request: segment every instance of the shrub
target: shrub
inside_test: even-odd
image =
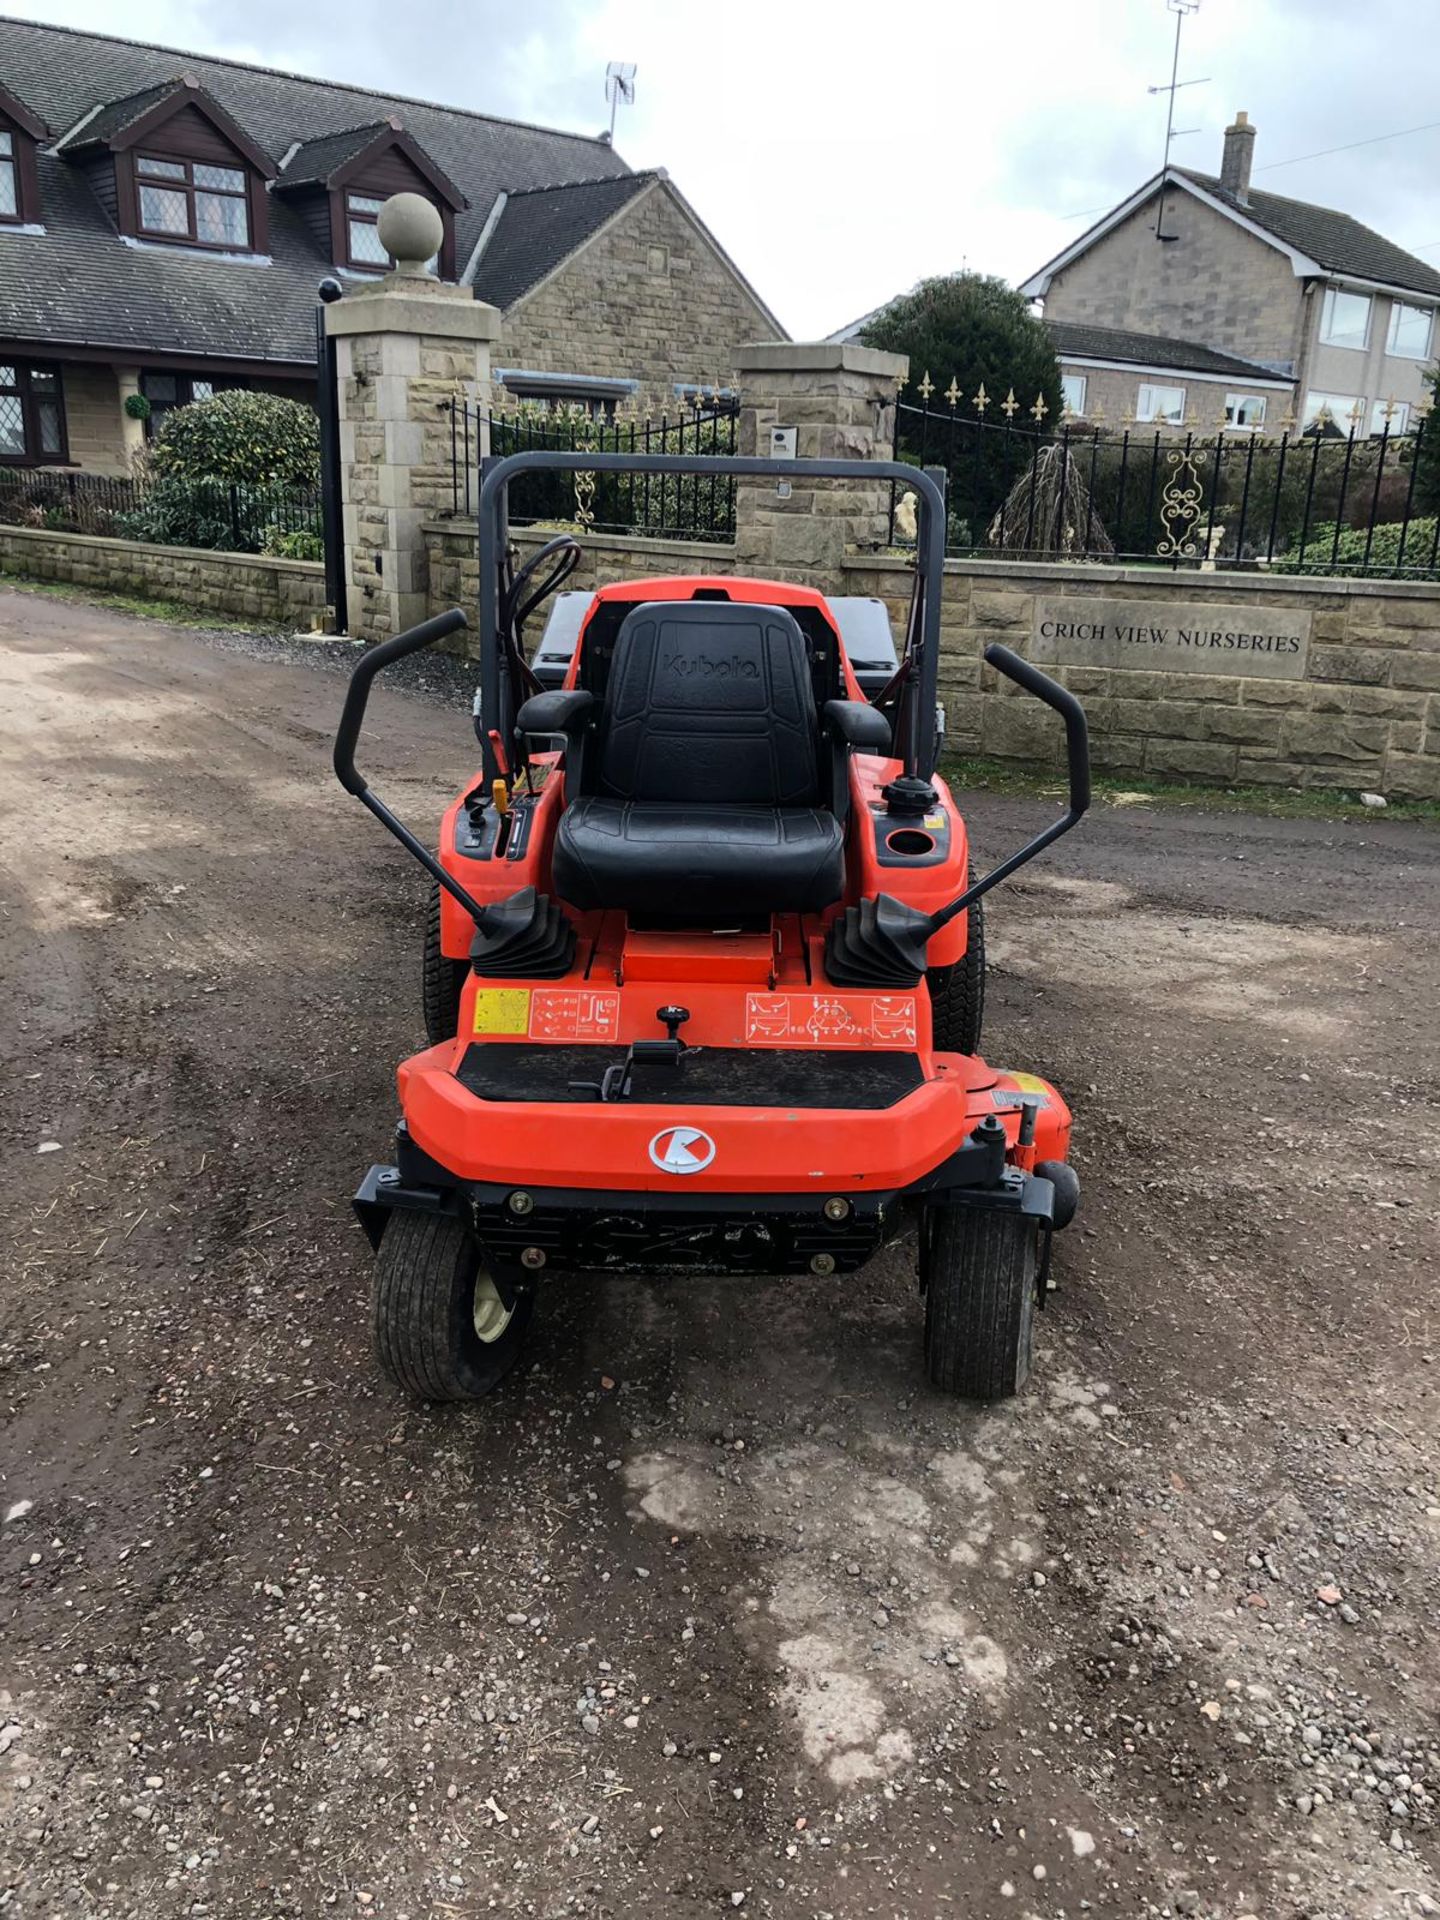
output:
[[[1298,541],[1272,563],[1272,572],[1291,574],[1364,574],[1403,578],[1428,568],[1436,545],[1437,519],[1432,516],[1375,525],[1372,536],[1363,528],[1340,527],[1338,543],[1334,521],[1310,527],[1302,554]],[[1404,560],[1401,564],[1401,536],[1404,540]]]
[[[1428,512],[1440,511],[1440,364],[1427,369],[1424,377],[1428,388],[1427,403],[1429,410],[1422,421],[1416,460],[1415,506]]]
[[[296,519],[312,510],[316,495],[283,485],[259,486],[161,474],[137,507],[117,515],[117,529],[124,538],[167,545],[252,553],[264,550],[271,533],[294,528]]]
[[[233,482],[250,486],[317,485],[319,477],[319,420],[312,409],[301,403],[265,393],[228,391],[167,413],[159,429],[149,459],[160,477],[203,482]]]
[[[287,530],[273,521],[264,531],[262,552],[270,556],[298,560],[322,560],[324,556],[324,540],[321,534],[307,529]]]

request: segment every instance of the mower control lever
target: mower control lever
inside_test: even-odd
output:
[[[940,930],[973,902],[1034,857],[1077,824],[1091,803],[1087,724],[1083,708],[1075,695],[1006,647],[994,643],[985,650],[985,659],[990,665],[1060,714],[1065,723],[1069,782],[1069,805],[1066,813],[953,901],[930,917],[927,937]]]
[[[372,682],[379,673],[398,660],[431,645],[468,625],[464,612],[454,608],[363,652],[352,673],[336,735],[333,759],[335,773],[342,786],[372,812],[433,877],[480,925],[484,910],[468,891],[450,876],[436,858],[373,792],[355,766],[355,752],[365,715]]]

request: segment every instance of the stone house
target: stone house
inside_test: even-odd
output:
[[[1101,399],[1106,417],[1190,432],[1275,432],[1327,415],[1341,431],[1405,433],[1427,396],[1423,375],[1436,354],[1435,311],[1440,302],[1440,273],[1343,212],[1251,188],[1256,131],[1242,112],[1226,131],[1219,176],[1172,167],[1150,179],[1021,285],[1023,292],[1040,301],[1055,336],[1071,412],[1083,416]]]
[[[314,391],[316,287],[328,275],[354,293],[390,266],[375,229],[382,201],[401,189],[422,193],[440,212],[444,237],[432,270],[502,311],[491,402],[579,403],[592,411],[668,412],[730,387],[737,346],[785,331],[663,171],[633,172],[604,137],[582,136],[108,36],[0,19],[0,466],[60,466],[116,475],[127,471],[166,409],[225,387],[248,386],[308,399]]]

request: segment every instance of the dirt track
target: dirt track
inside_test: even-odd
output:
[[[1075,1096],[1083,1223],[1063,1241],[1031,1390],[994,1412],[949,1405],[919,1384],[919,1311],[903,1249],[848,1283],[555,1283],[528,1369],[479,1411],[417,1411],[374,1374],[364,1316],[369,1261],[347,1195],[389,1138],[393,1061],[418,1043],[419,875],[329,776],[340,651],[199,636],[9,591],[0,594],[0,972],[6,982],[0,1498],[0,1574],[0,1913],[49,1917],[530,1914],[1065,1917],[1088,1911],[1319,1920],[1440,1913],[1436,1288],[1440,1082],[1440,844],[1430,830],[1107,808],[992,908],[991,1057],[1049,1073]],[[467,769],[468,728],[436,690],[378,696],[364,765],[404,814],[427,825]],[[982,856],[1009,849],[1037,803],[984,798],[971,812]]]

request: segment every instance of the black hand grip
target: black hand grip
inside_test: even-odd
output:
[[[989,890],[1024,865],[1077,824],[1091,803],[1087,721],[1082,706],[1076,696],[1003,645],[993,644],[985,649],[986,662],[1061,715],[1066,729],[1070,795],[1066,813],[941,910],[932,915],[925,924],[927,940]]]
[[[1074,694],[1008,648],[997,643],[986,648],[984,657],[991,666],[1061,715],[1065,723],[1070,791],[1069,810],[1077,817],[1088,809],[1091,797],[1087,723],[1083,708]]]
[[[344,702],[334,748],[334,768],[341,785],[357,798],[480,926],[485,909],[444,868],[438,860],[372,791],[355,766],[354,756],[366,709],[371,685],[377,674],[399,659],[418,651],[469,625],[463,611],[455,609],[428,620],[364,652],[354,668]]]
[[[337,731],[334,750],[334,770],[339,781],[351,795],[361,796],[368,786],[353,764],[373,678],[395,661],[427,647],[468,625],[465,613],[457,608],[436,616],[366,651],[357,663],[351,677]]]

